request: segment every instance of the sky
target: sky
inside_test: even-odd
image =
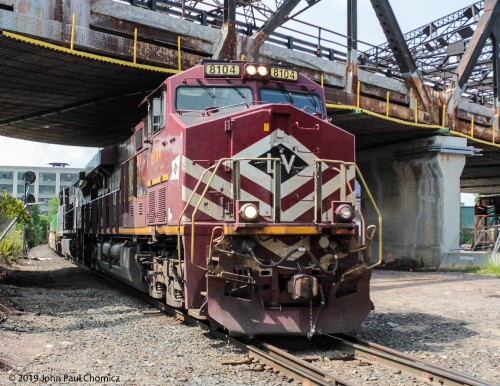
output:
[[[12,139],[0,136],[0,165],[13,166],[44,166],[51,162],[66,162],[72,167],[84,167],[98,149],[51,145]],[[416,3],[403,0],[390,0],[397,19],[403,32],[407,32],[476,2],[471,0],[420,0]],[[344,34],[346,33],[347,15],[347,0],[322,0],[298,18],[312,24]],[[375,45],[383,43],[386,39],[373,10],[370,0],[358,0],[358,39]],[[136,123],[131,122],[131,126]]]

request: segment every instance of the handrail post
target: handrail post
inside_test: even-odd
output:
[[[281,221],[281,164],[279,159],[275,159],[273,162],[274,166],[274,198],[273,202],[274,210],[274,222],[277,223]]]
[[[415,92],[414,97],[414,105],[415,103],[414,110],[414,119],[415,123],[418,123],[418,98]]]
[[[136,63],[137,51],[137,35],[138,31],[136,27],[134,30],[134,38],[133,55],[133,61],[134,65]]]
[[[321,161],[316,160],[314,180],[314,187],[315,191],[314,200],[314,222],[317,223],[321,222],[322,210],[321,206],[322,200],[322,168]]]
[[[386,93],[386,117],[389,117],[390,98],[390,93],[388,90]]]
[[[71,38],[70,36],[70,50],[73,50],[74,48],[75,27],[76,19],[76,15],[74,12],[72,15]]]
[[[178,37],[178,45],[177,49],[178,57],[178,70],[180,71],[182,70],[181,61],[181,39],[179,35]]]
[[[357,108],[360,108],[360,85],[361,83],[359,79],[357,82],[357,105],[356,103]]]

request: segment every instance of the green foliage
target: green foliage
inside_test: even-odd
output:
[[[15,261],[16,257],[20,256],[22,252],[22,232],[18,229],[12,229],[0,243],[0,262],[11,264]]]
[[[484,268],[484,272],[489,274],[493,274],[500,275],[500,266],[492,265],[494,264],[490,263]]]
[[[30,218],[27,210],[25,210],[22,202],[12,197],[4,190],[0,196],[0,225],[7,223],[19,215],[18,223],[25,223],[29,222]]]
[[[49,207],[47,215],[49,219],[53,218],[56,214],[57,215],[59,203],[59,199],[58,196],[53,196],[47,203],[48,207]]]
[[[463,272],[473,273],[488,274],[500,275],[500,266],[490,263],[485,266],[470,266],[463,270]]]
[[[27,209],[26,211],[22,202],[12,197],[4,190],[0,195],[0,231],[4,231],[6,228],[16,216],[19,216],[18,223],[28,223],[30,219]],[[22,251],[22,236],[20,231],[13,229],[8,233],[0,243],[0,263],[5,263],[10,264],[14,261],[16,257],[20,255]]]
[[[33,247],[47,242],[47,231],[49,224],[48,218],[40,213],[39,205],[31,205],[28,210],[31,220],[25,227],[25,234],[26,242],[29,249]]]
[[[461,229],[460,230],[460,234],[459,243],[460,245],[464,244],[468,244],[473,245],[474,233],[472,229],[463,228]]]

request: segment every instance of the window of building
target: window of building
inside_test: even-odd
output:
[[[18,184],[17,189],[18,195],[20,194],[21,196],[24,195],[24,191],[25,187],[24,184]],[[30,191],[33,192],[33,188],[30,188]]]
[[[0,171],[0,181],[3,180],[12,180],[13,178],[13,172],[11,171]]]
[[[6,193],[12,194],[13,192],[13,186],[9,184],[0,184],[0,195],[4,190],[8,192]]]
[[[55,195],[55,186],[51,185],[39,185],[39,194],[43,194],[48,195],[46,194]]]
[[[55,182],[56,180],[56,173],[49,173],[41,172],[39,175],[39,179],[40,183],[43,182]]]
[[[67,182],[68,183],[72,184],[75,180],[77,178],[78,174],[74,173],[61,173],[60,176],[61,185],[63,185],[63,183],[65,183],[64,186],[68,186]]]

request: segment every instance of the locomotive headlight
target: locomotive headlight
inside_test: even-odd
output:
[[[257,71],[258,74],[263,77],[268,75],[268,68],[266,66],[260,65],[262,66],[258,66]]]
[[[252,76],[256,75],[258,70],[256,66],[251,64],[252,65],[247,65],[245,69],[246,74]]]
[[[246,203],[240,207],[240,214],[243,219],[247,221],[253,221],[258,217],[259,213],[258,209],[256,205],[252,203]]]
[[[338,207],[337,208],[335,212],[337,218],[341,221],[346,221],[344,222],[351,221],[354,217],[354,211],[352,207],[347,204],[343,204]]]

